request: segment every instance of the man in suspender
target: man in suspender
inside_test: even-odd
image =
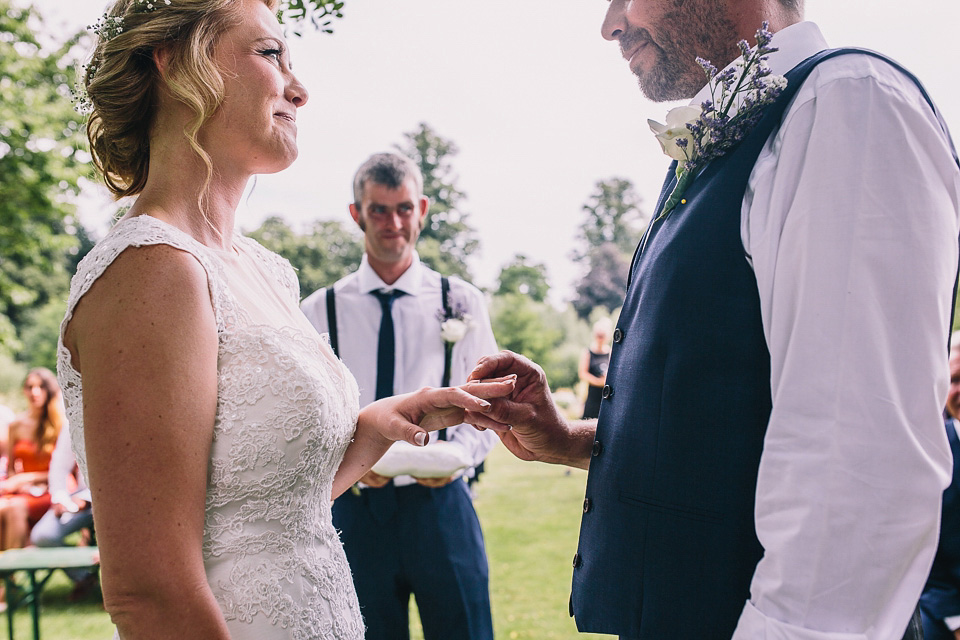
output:
[[[333,516],[349,559],[367,629],[366,640],[406,640],[409,636],[408,606],[411,593],[415,596],[426,640],[489,640],[493,638],[488,588],[488,570],[481,530],[466,483],[496,442],[496,436],[464,424],[431,435],[431,444],[420,450],[395,446],[354,489],[334,502]],[[365,253],[359,269],[331,286],[316,292],[303,301],[303,311],[320,333],[329,333],[332,347],[357,379],[362,406],[378,398],[430,386],[462,384],[479,357],[497,352],[482,292],[458,278],[445,278],[421,263],[414,247],[427,217],[428,199],[422,195],[422,177],[415,163],[396,153],[372,155],[357,171],[350,213],[364,233]]]

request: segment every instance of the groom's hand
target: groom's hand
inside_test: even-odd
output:
[[[589,454],[581,461],[580,451],[583,447],[573,439],[577,434],[560,414],[554,402],[543,370],[536,364],[521,355],[508,351],[502,351],[496,354],[481,358],[467,380],[478,381],[513,374],[517,376],[516,385],[512,393],[502,398],[491,399],[491,407],[483,413],[467,411],[465,421],[478,427],[494,429],[507,449],[520,459],[541,461],[585,467],[589,460]],[[588,441],[592,445],[592,435]]]

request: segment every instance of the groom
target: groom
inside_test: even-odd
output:
[[[517,391],[488,417],[472,416],[478,426],[513,425],[501,438],[518,457],[589,468],[579,545],[574,561],[571,609],[580,630],[647,640],[893,640],[914,635],[908,627],[936,548],[940,496],[950,477],[950,453],[940,417],[947,386],[947,346],[957,266],[960,172],[948,135],[919,84],[892,62],[860,52],[816,56],[828,47],[815,24],[802,21],[802,0],[611,0],[603,26],[604,38],[618,43],[643,92],[654,101],[689,99],[698,106],[710,95],[698,55],[722,68],[740,56],[735,44],[768,20],[777,51],[768,58],[774,74],[786,75],[787,87],[739,143],[704,167],[669,214],[653,221],[633,262],[597,422],[568,422],[557,415],[541,368],[508,351],[481,360],[472,378],[518,373]],[[677,179],[672,165],[657,211]]]

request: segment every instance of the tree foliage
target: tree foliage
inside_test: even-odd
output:
[[[423,262],[440,273],[470,279],[467,259],[479,246],[476,231],[467,222],[468,214],[463,211],[462,204],[465,194],[457,188],[451,160],[459,151],[453,142],[441,136],[425,123],[420,123],[415,131],[405,133],[403,143],[396,146],[398,150],[416,162],[422,172],[424,180],[424,193],[430,200],[429,213],[418,243],[418,252]]]
[[[630,259],[620,252],[614,243],[609,243],[593,250],[589,257],[589,266],[586,273],[576,286],[573,306],[581,318],[587,318],[595,308],[602,307],[609,312],[623,305],[628,273],[630,265]]]
[[[72,263],[70,257],[78,252],[73,197],[79,193],[78,179],[88,171],[88,157],[82,150],[82,123],[71,102],[71,87],[77,69],[70,51],[80,37],[76,35],[54,51],[44,50],[33,31],[34,24],[42,26],[41,16],[32,9],[15,6],[8,0],[0,0],[0,89],[4,97],[0,104],[0,245],[3,249],[0,259],[0,352],[16,353],[21,346],[19,335],[30,311],[44,306],[52,300],[65,299]]]
[[[499,287],[496,295],[502,295],[510,293],[516,293],[527,295],[535,301],[543,303],[549,290],[545,263],[531,263],[525,255],[517,254],[512,261],[502,268],[498,279]]]
[[[637,195],[631,182],[620,177],[596,182],[594,192],[582,207],[585,218],[579,229],[578,241],[584,246],[573,255],[576,260],[589,259],[590,251],[608,244],[614,244],[621,253],[632,255],[643,233],[647,218],[641,208],[641,198]]]
[[[293,30],[296,35],[301,35],[300,26],[308,21],[316,30],[326,33],[333,33],[332,24],[334,19],[343,18],[342,10],[345,3],[341,0],[284,0],[281,4],[280,15],[284,23],[295,25]]]
[[[587,318],[594,307],[601,306],[610,311],[620,306],[623,300],[630,260],[642,236],[648,217],[641,208],[641,201],[629,180],[619,178],[597,181],[594,192],[582,208],[585,218],[579,229],[578,238],[580,246],[573,254],[572,258],[585,266],[585,274],[576,287],[576,295],[573,304],[581,318]]]
[[[296,269],[300,285],[301,299],[321,288],[330,285],[358,268],[363,254],[363,243],[354,232],[338,221],[316,221],[307,233],[296,233],[281,217],[270,217],[259,228],[248,235],[270,250],[286,258]]]
[[[578,378],[578,360],[589,339],[589,329],[569,305],[564,311],[559,311],[546,302],[537,302],[527,295],[516,293],[494,295],[490,308],[491,323],[499,347],[523,354],[542,366],[551,389],[574,387]]]

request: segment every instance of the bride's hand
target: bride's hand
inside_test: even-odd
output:
[[[381,399],[363,408],[358,418],[358,428],[369,425],[383,438],[388,441],[403,440],[421,447],[427,442],[427,432],[454,426],[463,423],[466,411],[484,413],[491,408],[487,400],[508,396],[514,389],[516,376],[507,376],[503,378],[471,382],[458,387],[434,388],[426,387],[414,392]]]

